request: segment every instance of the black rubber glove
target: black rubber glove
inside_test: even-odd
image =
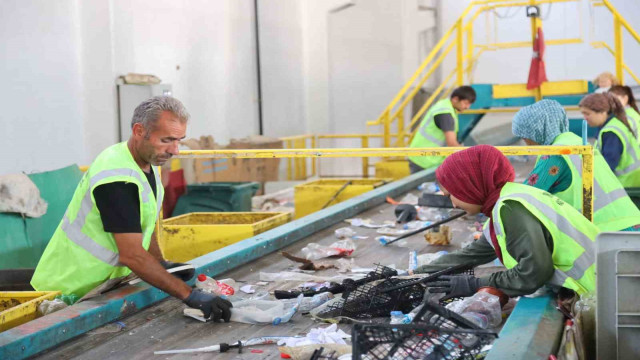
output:
[[[204,313],[204,318],[208,320],[212,319],[214,322],[218,322],[222,319],[226,322],[230,321],[232,303],[227,300],[207,292],[205,292],[200,289],[194,289],[188,297],[184,301],[185,304],[192,308],[200,309]]]
[[[435,280],[426,284],[429,288],[429,293],[444,293],[447,295],[440,300],[446,300],[458,297],[467,297],[475,294],[480,286],[480,280],[474,276],[468,275],[442,275]]]
[[[191,268],[179,271],[173,273],[171,274],[175,276],[186,282],[190,280],[194,277],[195,273],[195,267],[192,266]],[[192,265],[190,264],[182,263],[178,263],[166,260],[164,260],[159,263],[167,270],[177,267],[187,265]]]

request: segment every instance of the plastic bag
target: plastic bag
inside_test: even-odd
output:
[[[356,232],[352,229],[348,227],[344,227],[342,228],[336,229],[334,233],[337,238],[340,239],[347,239],[351,238],[356,235]]]
[[[310,243],[301,250],[304,256],[308,260],[316,260],[328,257],[335,256],[350,256],[356,248],[355,243],[350,239],[346,239],[335,242],[328,246],[321,245],[316,243]]]
[[[45,300],[40,303],[37,308],[38,311],[42,316],[47,315],[65,308],[68,306],[65,302],[60,299],[55,298],[57,299],[51,300]]]
[[[230,321],[253,324],[271,324],[276,325],[288,322],[298,310],[304,297],[301,293],[296,302],[292,305],[280,300],[244,300],[233,303],[233,306]]]
[[[468,318],[468,319],[482,327],[496,327],[500,325],[502,321],[502,314],[499,297],[485,292],[478,292],[472,296],[453,302],[446,306],[449,309]]]

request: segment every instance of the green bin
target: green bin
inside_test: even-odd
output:
[[[204,183],[187,185],[187,192],[179,198],[171,216],[176,216],[189,213],[198,212],[247,212],[251,211],[251,200],[259,188],[259,184],[255,182],[212,182],[210,183]]]
[[[633,188],[625,188],[626,191],[629,196],[636,206],[640,209],[640,187],[635,187]]]

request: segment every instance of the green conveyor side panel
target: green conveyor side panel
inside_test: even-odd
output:
[[[39,189],[41,197],[48,203],[46,214],[39,218],[24,218],[18,214],[0,213],[0,256],[3,260],[0,264],[0,269],[19,268],[32,268],[36,266],[53,233],[61,220],[72,197],[76,187],[83,174],[75,164],[61,169],[40,173],[28,174],[29,177]]]

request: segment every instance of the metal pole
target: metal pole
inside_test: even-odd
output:
[[[617,14],[614,14],[614,29],[615,51],[615,58],[616,76],[622,85],[624,84],[623,61],[623,48],[622,29],[621,25],[620,18]]]

